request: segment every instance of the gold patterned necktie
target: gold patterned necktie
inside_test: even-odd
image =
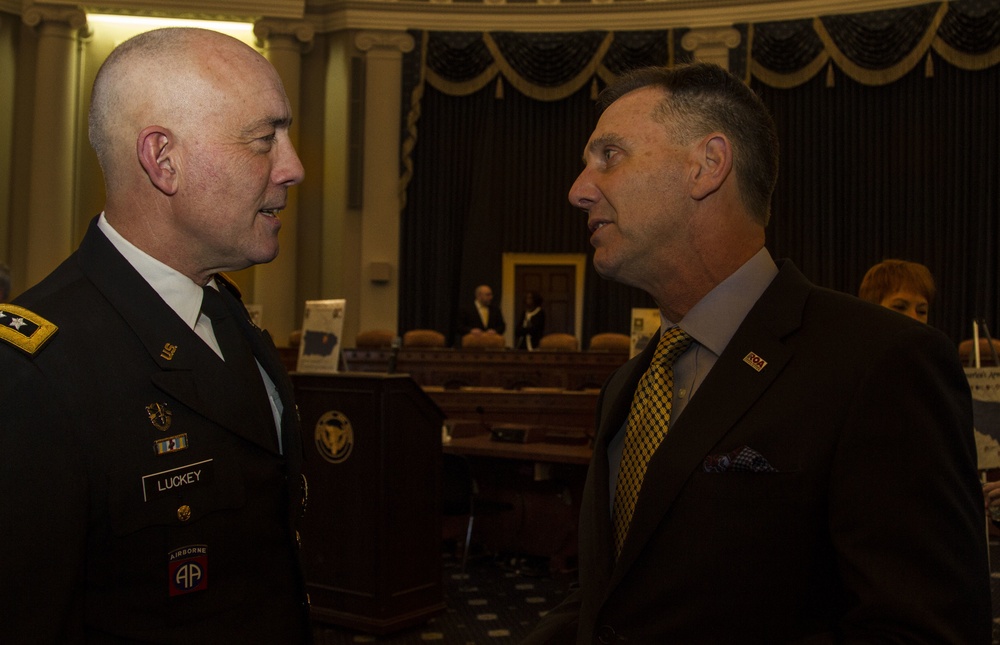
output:
[[[633,515],[637,498],[649,461],[667,432],[672,405],[673,375],[672,365],[675,359],[686,350],[692,341],[691,337],[678,327],[673,327],[662,334],[649,367],[640,379],[628,418],[623,450],[616,486],[613,519],[616,555],[620,555]]]

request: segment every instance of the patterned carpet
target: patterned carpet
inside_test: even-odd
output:
[[[991,583],[993,615],[993,632],[992,645],[1000,645],[1000,541],[995,537],[990,537],[990,546]]]
[[[462,573],[459,561],[450,555],[444,555],[443,567],[446,610],[421,626],[379,637],[329,626],[316,627],[314,645],[346,645],[360,643],[373,643],[383,645],[404,645],[433,642],[449,645],[514,645],[530,631],[541,615],[563,599],[574,580],[573,574],[552,576],[544,570],[546,562],[515,558],[472,557],[466,564],[466,572]]]
[[[424,625],[386,636],[378,637],[328,626],[318,626],[315,631],[315,645],[349,645],[359,643],[373,643],[381,645],[407,645],[432,642],[444,645],[514,645],[529,632],[540,617],[564,598],[574,581],[573,574],[549,575],[541,561],[533,562],[515,558],[497,559],[483,557],[470,560],[463,575],[457,559],[445,554],[443,564],[445,597],[447,609]],[[994,622],[993,645],[1000,645],[1000,540],[991,539],[990,546],[992,572],[991,577]]]

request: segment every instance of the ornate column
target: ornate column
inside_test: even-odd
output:
[[[729,51],[740,43],[741,35],[736,29],[729,27],[703,28],[693,29],[686,33],[682,39],[681,44],[685,50],[693,52],[696,59],[703,62],[715,63],[728,70],[730,69],[729,60]]]
[[[296,319],[303,305],[297,297],[298,189],[294,187],[289,191],[286,207],[280,215],[282,223],[279,255],[273,262],[256,268],[254,274],[253,295],[247,300],[263,307],[263,322],[279,346],[285,346],[291,333],[296,327]],[[299,141],[299,108],[300,102],[301,56],[305,48],[311,46],[315,33],[314,28],[307,22],[263,19],[255,22],[254,33],[263,44],[264,54],[280,74],[290,104],[293,123],[290,133],[291,140],[297,149]],[[311,179],[307,168],[306,181]]]
[[[402,55],[414,48],[413,38],[406,33],[387,31],[360,31],[355,38],[355,47],[365,53],[363,190],[360,281],[361,280],[359,329],[381,328],[396,329],[398,325],[399,265],[400,245],[400,144]]]
[[[28,6],[22,17],[24,23],[35,28],[38,35],[34,121],[32,125],[28,203],[29,210],[25,286],[33,285],[44,277],[72,252],[74,245],[74,156],[77,140],[76,123],[79,107],[78,84],[79,32],[86,24],[86,14],[77,8],[39,4]]]

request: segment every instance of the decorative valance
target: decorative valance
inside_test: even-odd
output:
[[[800,85],[826,69],[828,85],[834,83],[834,69],[866,85],[883,85],[899,79],[923,61],[926,75],[933,76],[932,50],[951,65],[968,70],[984,69],[1000,62],[1000,4],[995,0],[959,0],[877,12],[819,17],[814,19],[735,25],[746,36],[729,55],[732,71],[775,87],[787,88]],[[423,68],[418,79],[449,95],[469,95],[494,82],[498,99],[503,96],[504,82],[531,98],[546,101],[562,100],[597,78],[606,82],[626,69],[651,64],[669,65],[693,56],[679,45],[686,28],[637,32],[522,33],[502,32],[424,32],[413,34],[422,44]]]
[[[960,0],[956,2],[939,2],[894,10],[789,21],[734,25],[743,36],[729,57],[731,71],[773,87],[789,88],[801,85],[826,69],[826,85],[835,85],[835,68],[850,78],[868,85],[883,85],[899,79],[924,60],[926,76],[933,76],[931,49],[951,65],[968,70],[986,69],[1000,62],[1000,0]],[[412,174],[411,151],[416,144],[420,105],[426,84],[447,95],[466,96],[477,92],[493,82],[496,99],[503,99],[505,83],[530,98],[541,101],[563,101],[589,83],[592,98],[597,98],[599,78],[604,84],[628,69],[649,65],[667,65],[690,60],[694,55],[680,45],[687,28],[649,31],[553,33],[493,32],[411,32],[419,46],[407,55],[403,112],[406,116],[402,134],[400,197],[404,205],[406,187]]]

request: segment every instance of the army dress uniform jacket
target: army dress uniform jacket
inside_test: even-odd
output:
[[[251,400],[232,380],[225,364],[159,297],[98,229],[95,218],[77,252],[14,303],[28,311],[21,318],[0,304],[0,326],[29,331],[40,317],[59,328],[33,356],[10,343],[0,342],[0,485],[4,526],[0,533],[0,638],[6,643],[149,642],[156,643],[300,643],[308,640],[307,611],[294,525],[303,508],[302,449],[291,385],[268,335],[253,327],[241,303],[224,287],[223,294],[280,394],[283,405],[280,452],[269,402]]]
[[[991,606],[982,492],[977,476],[969,390],[953,344],[937,330],[880,307],[811,284],[788,261],[750,311],[650,460],[620,557],[614,558],[608,443],[624,426],[638,381],[650,363],[658,338],[610,377],[600,394],[594,453],[582,499],[580,526],[580,589],[543,619],[525,644],[708,645],[806,643],[944,643],[969,645],[990,643]]]

